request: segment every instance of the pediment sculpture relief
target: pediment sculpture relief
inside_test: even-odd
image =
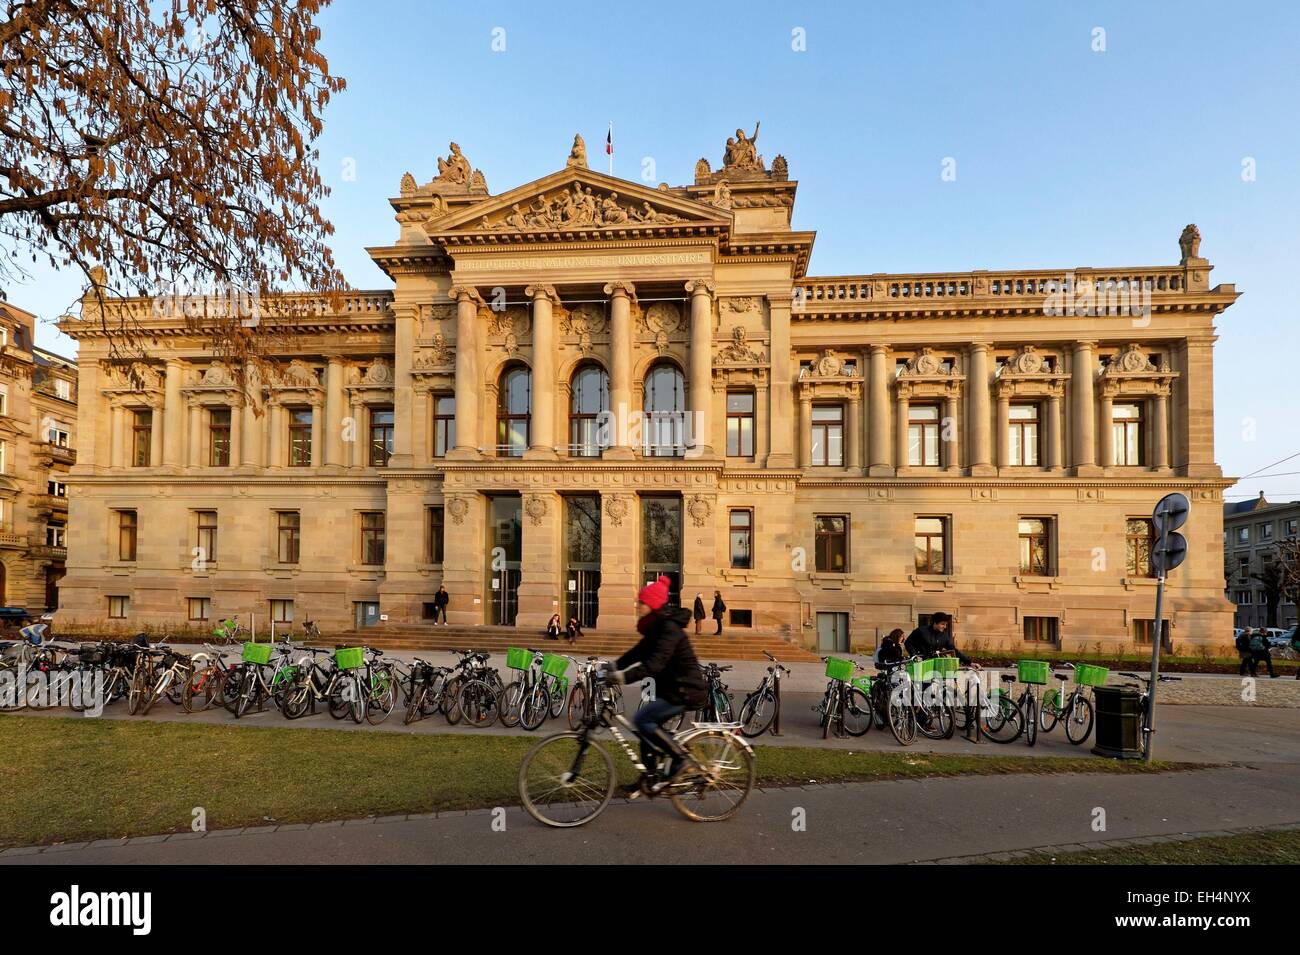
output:
[[[393,384],[393,373],[391,368],[383,358],[376,358],[368,368],[361,380],[361,384],[370,385],[386,386]]]
[[[1024,345],[1019,353],[1008,361],[1006,366],[1012,374],[1029,376],[1050,373],[1051,369],[1050,363],[1046,357],[1038,353],[1035,345]]]
[[[200,385],[211,387],[227,387],[233,384],[233,379],[228,369],[220,363],[213,363],[206,368],[200,380]]]
[[[834,349],[827,348],[812,364],[811,371],[813,376],[821,378],[848,377],[856,377],[856,371],[855,367],[848,365],[844,359],[835,353]]]
[[[1150,360],[1137,343],[1131,343],[1121,352],[1111,358],[1106,369],[1106,373],[1132,374],[1155,373],[1159,370]]]
[[[454,357],[454,353],[445,335],[441,332],[437,332],[432,337],[425,351],[414,363],[415,369],[429,370],[446,367],[452,364]]]
[[[955,362],[945,368],[945,361],[936,355],[932,347],[924,346],[921,351],[908,360],[900,373],[901,377],[938,377],[955,376],[959,373]]]
[[[304,362],[298,359],[293,359],[278,376],[280,386],[288,388],[316,388],[320,385],[316,372]]]
[[[551,196],[539,196],[526,206],[514,202],[509,212],[495,219],[484,214],[477,227],[484,231],[524,231],[534,229],[553,229],[567,226],[608,228],[632,223],[649,224],[671,224],[683,221],[681,216],[656,209],[649,201],[643,201],[640,208],[623,200],[613,191],[597,195],[590,186],[584,188],[577,182],[571,187]]]

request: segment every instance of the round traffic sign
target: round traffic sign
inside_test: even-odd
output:
[[[1180,527],[1186,522],[1190,509],[1190,503],[1182,493],[1174,492],[1163,497],[1157,504],[1153,511],[1153,523],[1158,531],[1173,531]]]
[[[1156,540],[1151,552],[1151,562],[1154,568],[1158,571],[1167,573],[1180,565],[1186,557],[1187,549],[1187,541],[1183,535],[1175,531],[1169,531]]]

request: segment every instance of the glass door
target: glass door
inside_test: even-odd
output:
[[[566,563],[565,624],[569,618],[576,618],[584,628],[595,627],[599,611],[599,599],[601,548],[601,513],[599,496],[584,496],[565,497],[565,553]]]
[[[488,624],[504,626],[514,626],[517,613],[520,576],[522,541],[521,497],[517,495],[490,496],[488,503],[487,552],[487,587],[490,597],[488,604]]]
[[[680,607],[682,536],[682,502],[680,497],[648,497],[641,497],[642,569],[642,583],[653,583],[660,575],[668,577],[670,583],[669,606]]]

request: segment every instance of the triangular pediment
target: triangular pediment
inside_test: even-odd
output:
[[[458,244],[468,242],[525,240],[530,236],[554,237],[559,234],[612,234],[686,228],[722,232],[730,228],[732,212],[684,197],[672,191],[656,189],[579,167],[570,167],[425,224],[428,234],[436,241]]]

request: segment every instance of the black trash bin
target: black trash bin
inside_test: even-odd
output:
[[[1141,759],[1141,697],[1138,690],[1128,687],[1105,686],[1093,688],[1096,708],[1095,745],[1091,752],[1101,756],[1119,759]]]

